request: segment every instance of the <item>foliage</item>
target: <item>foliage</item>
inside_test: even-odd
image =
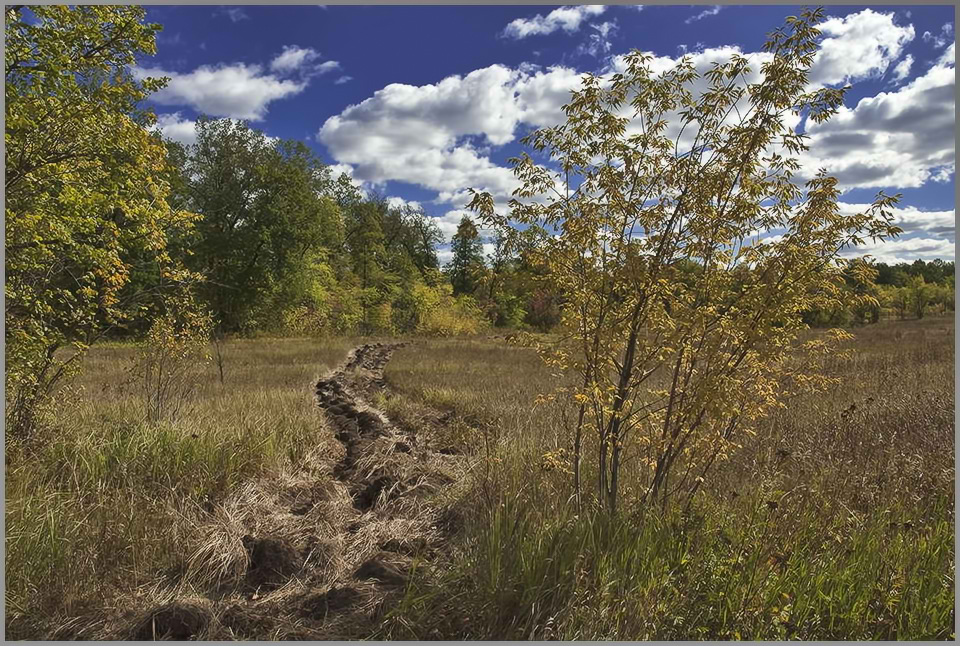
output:
[[[476,286],[479,271],[483,268],[482,242],[478,231],[470,217],[464,216],[458,226],[457,232],[452,239],[452,250],[453,256],[448,269],[450,280],[455,294],[472,294]]]
[[[145,337],[138,345],[138,351],[131,369],[132,379],[139,384],[145,406],[145,416],[148,422],[175,421],[184,405],[197,387],[197,381],[204,372],[211,358],[208,348],[214,327],[212,315],[197,302],[189,290],[182,289],[165,299],[165,311],[154,320]]]
[[[477,439],[456,445],[477,461],[454,508],[463,511],[465,527],[457,537],[455,558],[417,572],[377,638],[598,640],[789,639],[950,639],[954,630],[954,320],[927,318],[904,323],[883,321],[858,333],[847,358],[830,357],[828,369],[840,379],[836,388],[797,396],[760,423],[757,435],[744,438],[724,469],[704,483],[689,510],[671,509],[663,516],[637,513],[624,494],[622,514],[575,513],[569,502],[572,491],[569,459],[550,460],[564,440],[557,430],[572,407],[561,402],[530,407],[532,396],[551,387],[554,378],[533,351],[484,339],[430,341],[427,347],[397,352],[386,370],[394,402],[408,396],[448,410],[494,438],[491,458]],[[624,470],[624,491],[643,491],[643,473]],[[587,481],[596,476],[592,463],[585,465]]]
[[[145,130],[154,117],[136,106],[151,92],[163,87],[163,79],[133,79],[128,68],[139,54],[154,54],[158,25],[143,23],[144,9],[136,6],[8,6],[5,10],[5,165],[5,250],[6,256],[5,311],[7,430],[17,436],[29,432],[37,410],[63,378],[74,372],[90,343],[136,317],[149,296],[144,290],[124,291],[137,262],[152,267],[162,283],[183,279],[166,251],[168,236],[189,226],[194,217],[167,205],[165,148]]]
[[[444,284],[436,287],[422,285],[414,286],[412,296],[412,308],[415,325],[413,329],[418,333],[429,336],[455,336],[476,334],[486,329],[488,323],[482,312],[473,299],[465,295],[454,296],[449,285]]]
[[[567,299],[562,324],[569,342],[545,349],[544,356],[557,370],[579,374],[579,386],[568,393],[580,406],[573,432],[574,476],[579,501],[582,442],[588,430],[598,442],[598,500],[609,512],[616,510],[624,452],[629,443],[635,467],[647,483],[638,501],[665,505],[674,496],[691,499],[714,464],[726,458],[742,434],[752,432],[757,420],[781,404],[778,395],[784,386],[817,387],[831,382],[815,375],[820,358],[848,335],[839,332],[804,344],[810,360],[802,367],[790,367],[784,359],[805,326],[800,313],[812,306],[824,308],[850,297],[843,292],[844,268],[856,276],[865,269],[840,262],[838,252],[867,238],[878,240],[898,234],[889,209],[898,199],[881,194],[865,213],[847,217],[838,213],[836,180],[820,173],[802,190],[791,180],[799,165],[792,156],[806,149],[804,136],[794,132],[788,120],[804,116],[814,124],[828,119],[842,103],[843,89],[806,90],[808,73],[816,52],[822,9],[792,17],[769,37],[759,82],[752,82],[749,61],[738,54],[705,73],[706,90],[696,96],[691,86],[700,80],[690,57],[659,75],[651,71],[649,55],[634,51],[608,83],[589,75],[566,107],[567,123],[533,133],[524,141],[556,162],[559,172],[537,165],[528,154],[514,161],[514,173],[523,184],[511,202],[512,221],[557,233],[544,237],[536,252]],[[492,196],[476,193],[469,207],[509,235],[508,219],[494,213]],[[523,202],[541,195],[547,200]]]
[[[291,141],[270,142],[263,133],[249,128],[246,124],[227,119],[216,120],[200,119],[196,125],[197,141],[183,158],[185,183],[181,198],[202,217],[187,256],[190,267],[206,276],[201,294],[227,332],[277,326],[278,300],[291,304],[309,298],[309,287],[296,280],[297,275],[309,270],[320,250],[338,245],[344,236],[340,213],[334,201],[325,195],[331,183],[328,172],[303,143]],[[292,291],[291,284],[302,288],[300,292]]]

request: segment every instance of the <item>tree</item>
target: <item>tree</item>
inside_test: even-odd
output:
[[[401,265],[406,265],[414,268],[425,279],[431,277],[433,272],[440,268],[435,246],[443,241],[442,233],[434,220],[425,213],[421,207],[407,204],[398,207],[388,208],[383,219],[383,227],[385,250],[399,272]]]
[[[472,294],[475,288],[475,277],[477,269],[484,267],[484,262],[482,250],[482,243],[477,229],[473,222],[468,216],[464,216],[458,226],[457,232],[452,239],[452,249],[453,255],[449,268],[449,275],[455,294]]]
[[[926,283],[922,274],[913,276],[908,280],[906,288],[914,313],[918,319],[922,319],[934,295],[933,286]]]
[[[513,195],[510,218],[496,214],[491,195],[477,192],[469,206],[489,224],[509,235],[513,224],[541,226],[555,235],[545,237],[536,252],[564,294],[563,341],[543,353],[550,365],[577,373],[579,386],[570,393],[579,410],[572,432],[575,499],[581,500],[583,441],[589,431],[596,439],[596,481],[599,504],[613,514],[617,509],[625,450],[631,451],[637,505],[666,504],[677,496],[690,502],[713,466],[731,452],[739,435],[752,430],[757,420],[779,404],[778,393],[792,384],[825,385],[829,380],[814,374],[819,355],[847,335],[840,331],[802,345],[798,340],[804,309],[838,303],[846,297],[840,250],[870,238],[878,240],[897,234],[889,207],[898,199],[881,194],[865,212],[848,217],[838,212],[836,180],[821,172],[802,188],[792,180],[799,165],[792,156],[806,149],[805,138],[790,127],[788,119],[824,122],[842,105],[843,89],[805,90],[817,46],[822,9],[792,17],[769,37],[757,81],[745,57],[737,55],[704,73],[705,90],[695,94],[692,84],[700,78],[688,56],[672,70],[654,74],[650,56],[636,51],[626,56],[624,70],[605,80],[589,74],[564,108],[567,123],[533,133],[523,141],[552,160],[554,168],[536,164],[527,153],[512,162],[521,186]],[[807,353],[804,367],[788,363],[788,353],[797,347]]]
[[[893,285],[889,285],[884,288],[884,300],[896,312],[899,319],[903,320],[911,306],[910,290],[906,287],[900,287]]]
[[[303,284],[294,277],[311,266],[320,250],[338,247],[344,235],[340,209],[332,198],[325,196],[331,185],[327,170],[303,143],[288,141],[270,142],[263,133],[231,119],[199,119],[196,127],[197,141],[185,159],[186,201],[202,218],[190,247],[189,264],[206,277],[201,293],[226,331],[238,331],[267,323],[259,318],[281,314],[278,304],[301,297],[290,293],[289,287]]]
[[[166,204],[169,187],[163,176],[168,169],[164,146],[146,130],[155,117],[137,104],[165,84],[163,79],[134,80],[128,69],[140,54],[153,54],[159,25],[143,23],[145,12],[138,6],[9,6],[5,8],[5,141],[6,363],[7,430],[22,437],[31,429],[37,411],[62,379],[76,369],[88,346],[102,335],[140,314],[143,292],[124,292],[137,262],[155,267],[162,283],[176,283],[186,278],[172,263],[165,247],[171,231],[188,227],[194,216]]]

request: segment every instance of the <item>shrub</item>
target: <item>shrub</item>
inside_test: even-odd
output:
[[[190,293],[184,290],[167,299],[166,312],[154,321],[145,338],[140,344],[131,371],[133,380],[140,385],[147,420],[155,423],[165,419],[173,422],[196,387],[197,378],[211,358],[208,350],[208,346],[213,328],[213,321],[210,312],[196,302]]]

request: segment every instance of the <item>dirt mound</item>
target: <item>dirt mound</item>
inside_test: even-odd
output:
[[[346,609],[356,604],[361,599],[361,593],[354,588],[334,586],[324,593],[311,595],[304,600],[300,607],[301,612],[303,616],[318,620],[324,620],[329,613],[335,613]]]
[[[145,641],[164,639],[179,640],[187,640],[196,636],[207,627],[212,617],[210,611],[198,604],[182,602],[173,602],[149,612],[138,624],[132,632],[131,639]]]
[[[250,564],[247,576],[249,582],[255,586],[262,586],[273,587],[281,585],[294,573],[299,570],[302,560],[296,550],[285,540],[273,537],[256,538],[248,535],[242,538],[243,544],[249,555]]]

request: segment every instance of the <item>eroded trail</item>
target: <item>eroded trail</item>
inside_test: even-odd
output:
[[[172,601],[126,617],[127,629],[109,632],[110,637],[145,639],[168,637],[183,639],[352,639],[367,637],[402,594],[414,559],[435,559],[452,532],[434,494],[459,479],[463,458],[429,448],[433,443],[416,429],[400,428],[371,402],[387,395],[383,371],[392,354],[405,344],[371,343],[353,349],[342,364],[315,383],[315,397],[343,451],[332,455],[322,455],[298,470],[247,484],[213,513],[185,574],[192,584],[201,579],[209,582],[203,595],[171,593]]]

